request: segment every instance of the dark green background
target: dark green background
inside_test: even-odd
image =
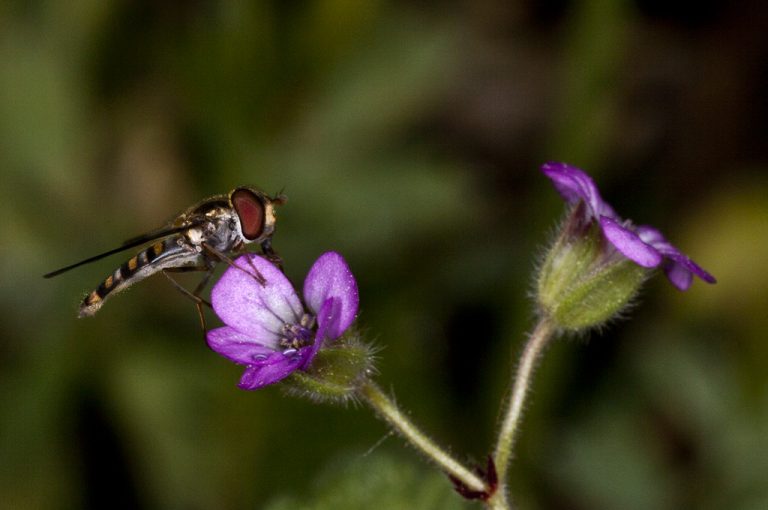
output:
[[[768,3],[706,0],[693,9],[658,0],[388,2],[371,0],[236,2],[41,0],[0,3],[0,301],[0,501],[5,509],[147,508],[178,509],[306,508],[362,508],[449,508],[450,487],[396,437],[380,442],[387,430],[362,406],[330,407],[286,397],[276,387],[249,394],[234,387],[241,370],[206,349],[193,307],[158,276],[117,297],[92,319],[75,319],[79,299],[125,259],[118,255],[47,281],[42,273],[107,249],[158,224],[203,197],[246,183],[288,195],[273,243],[297,283],[317,256],[330,248],[344,253],[361,286],[360,326],[380,348],[380,381],[423,426],[461,457],[482,463],[489,450],[511,367],[534,317],[528,296],[536,263],[564,207],[537,167],[546,160],[564,160],[589,170],[619,214],[659,227],[672,241],[720,279],[714,287],[697,281],[688,293],[678,293],[661,276],[651,280],[627,318],[599,331],[552,345],[537,377],[511,475],[514,498],[524,509],[768,509],[768,150]]]

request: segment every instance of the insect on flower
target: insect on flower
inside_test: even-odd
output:
[[[276,222],[275,206],[284,204],[287,199],[282,195],[270,197],[260,190],[250,187],[237,187],[228,194],[216,195],[203,200],[181,213],[173,220],[162,227],[126,241],[118,247],[46,274],[43,278],[50,278],[80,266],[125,250],[154,242],[124,263],[105,279],[83,299],[79,309],[79,317],[93,316],[109,297],[158,272],[162,272],[176,288],[195,302],[204,327],[201,304],[210,305],[198,296],[207,283],[217,262],[222,261],[232,264],[229,254],[243,252],[248,244],[257,243],[266,257],[279,264],[280,260],[271,247],[271,241]],[[206,275],[193,291],[187,290],[174,280],[169,273],[185,272],[203,271]]]

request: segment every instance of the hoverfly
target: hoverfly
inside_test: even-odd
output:
[[[217,262],[222,261],[233,264],[228,254],[244,251],[249,243],[258,243],[266,257],[279,265],[281,261],[272,249],[271,240],[275,227],[275,206],[284,204],[287,199],[282,195],[270,197],[261,191],[251,187],[237,187],[229,193],[212,196],[192,206],[163,227],[126,241],[118,247],[46,274],[43,278],[50,278],[80,266],[128,249],[154,242],[121,265],[84,298],[79,308],[79,317],[93,316],[111,296],[160,271],[168,277],[172,284],[196,303],[203,327],[205,329],[201,304],[211,305],[198,296],[206,284]],[[206,274],[194,291],[189,291],[176,282],[169,273],[205,270]]]

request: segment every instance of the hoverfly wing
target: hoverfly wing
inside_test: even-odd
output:
[[[127,240],[118,247],[88,258],[48,273],[42,276],[47,279],[61,274],[70,270],[101,259],[128,249],[136,247],[157,239],[183,232],[204,222],[201,218],[200,220],[189,222],[181,226],[164,228],[145,234]]]
[[[127,249],[133,247],[164,237],[185,231],[186,230],[201,225],[206,220],[202,218],[197,218],[190,221],[187,221],[180,225],[175,225],[171,223],[152,231],[128,239],[124,241],[117,250]]]

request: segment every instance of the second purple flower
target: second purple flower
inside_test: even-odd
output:
[[[584,224],[596,222],[609,243],[624,256],[643,267],[649,268],[662,267],[671,283],[680,290],[686,290],[690,287],[694,274],[707,283],[716,283],[715,278],[666,240],[661,233],[653,227],[642,225],[636,227],[616,214],[612,207],[603,200],[596,186],[590,177],[580,169],[564,163],[549,162],[542,166],[542,172],[550,179],[561,196],[569,203],[573,205],[584,202]]]

